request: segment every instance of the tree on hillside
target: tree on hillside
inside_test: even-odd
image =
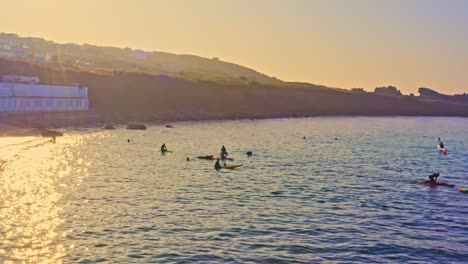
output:
[[[385,95],[396,96],[402,96],[402,94],[396,87],[392,86],[387,86],[389,87],[376,87],[374,91],[375,94]]]
[[[362,88],[352,88],[351,90],[352,92],[361,93],[366,93],[366,91]]]

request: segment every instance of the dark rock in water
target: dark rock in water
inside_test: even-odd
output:
[[[44,130],[40,132],[43,137],[52,137],[63,136],[63,133],[59,131],[53,130]]]
[[[165,128],[174,128],[174,126],[169,124],[165,126],[167,127]]]
[[[115,129],[115,127],[109,124],[107,124],[102,128],[105,130],[110,130]]]
[[[127,127],[127,129],[134,130],[146,130],[146,126],[143,124],[129,124]]]

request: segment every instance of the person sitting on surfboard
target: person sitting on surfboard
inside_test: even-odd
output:
[[[224,145],[223,145],[221,149],[221,153],[220,154],[221,158],[223,158],[223,159],[227,157],[228,155],[228,154]]]
[[[219,159],[217,159],[214,167],[216,171],[217,169],[217,171],[221,170],[222,167],[221,166],[219,162]]]
[[[443,143],[440,139],[439,137],[438,139],[439,143],[439,147],[443,149],[444,148],[444,144]]]
[[[167,148],[164,142],[163,145],[161,147],[161,152],[164,152],[162,153],[167,152]]]
[[[440,175],[440,173],[433,173],[433,174],[429,176],[429,179],[431,183],[436,183],[437,179]]]

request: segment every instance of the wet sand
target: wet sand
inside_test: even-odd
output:
[[[25,128],[9,125],[4,124],[0,124],[0,137],[20,137],[31,136],[35,136],[39,134],[39,130],[30,128]]]

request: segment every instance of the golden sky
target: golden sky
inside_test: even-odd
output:
[[[417,93],[418,87],[429,87],[448,94],[468,92],[468,1],[462,0],[252,0],[34,0],[0,0],[2,11],[0,18],[0,31],[25,36],[40,37],[60,43],[83,43],[186,54],[192,54],[210,58],[215,57],[252,68],[263,73],[288,81],[302,81],[334,87],[348,88],[361,87],[371,91],[377,86],[395,85],[404,93]]]

